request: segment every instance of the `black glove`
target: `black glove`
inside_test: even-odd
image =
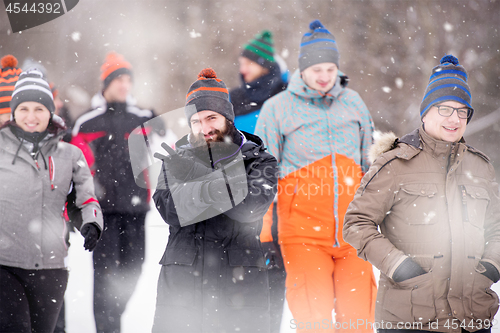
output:
[[[212,172],[212,170],[197,162],[196,162],[191,158],[186,157],[182,157],[170,147],[166,143],[162,143],[161,146],[170,154],[167,156],[157,153],[154,154],[154,157],[158,158],[163,160],[166,165],[166,167],[172,176],[180,180],[186,180],[186,181],[201,177],[208,174]]]
[[[275,259],[276,256],[279,252],[274,242],[270,241],[272,242],[264,242],[262,243],[262,247],[264,252],[265,262],[268,269],[279,268],[280,268],[278,264]]]
[[[90,252],[94,250],[96,246],[99,239],[100,234],[100,230],[99,229],[95,223],[86,223],[82,228],[80,232],[81,234],[84,238],[85,239],[84,244],[84,248]]]
[[[220,202],[224,202],[228,201],[229,197],[228,192],[228,188],[224,177],[218,179],[210,181],[205,182],[202,186],[202,197],[205,201],[209,203]],[[232,177],[228,176],[227,179],[231,191],[238,191],[248,187],[247,178],[246,173],[241,175],[234,176]]]
[[[426,273],[421,266],[414,261],[409,257],[408,257],[397,267],[393,275],[393,280],[396,282],[401,282],[406,280]]]
[[[491,264],[487,262],[480,261],[480,262],[486,270],[485,272],[481,273],[481,274],[485,276],[495,283],[499,281],[500,279],[500,274],[494,265]]]

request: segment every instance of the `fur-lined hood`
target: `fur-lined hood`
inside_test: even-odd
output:
[[[375,141],[373,145],[370,147],[369,154],[369,160],[371,164],[380,156],[384,153],[391,150],[395,148],[397,144],[398,138],[393,132],[385,132],[380,135]]]

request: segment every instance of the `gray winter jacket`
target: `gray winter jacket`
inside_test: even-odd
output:
[[[0,130],[0,265],[31,269],[56,269],[65,267],[64,260],[67,254],[67,245],[64,238],[68,232],[63,214],[67,196],[73,185],[76,191],[76,206],[81,208],[83,224],[96,222],[102,230],[103,225],[101,210],[94,193],[93,181],[88,166],[80,149],[67,143],[60,141],[60,136],[52,137],[41,147],[36,159],[32,158],[29,152],[8,126]]]

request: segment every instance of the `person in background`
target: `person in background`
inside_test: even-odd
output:
[[[373,122],[370,113],[358,93],[346,87],[349,79],[339,71],[339,51],[334,37],[318,20],[311,22],[309,31],[303,35],[300,47],[299,70],[294,73],[286,90],[267,100],[264,104],[257,122],[256,134],[261,137],[272,155],[277,158],[280,171],[278,198],[278,235],[286,271],[286,298],[293,317],[290,327],[300,332],[373,332],[364,326],[354,328],[350,323],[373,322],[373,316],[376,288],[372,266],[357,257],[355,249],[345,242],[342,236],[342,223],[347,206],[352,199],[363,174],[369,169],[368,150],[372,143]],[[335,310],[335,323],[332,315]]]
[[[275,54],[274,45],[271,31],[264,30],[243,46],[243,50],[238,59],[241,82],[241,86],[230,90],[230,100],[234,107],[235,117],[235,126],[241,130],[253,134],[258,117],[263,104],[267,99],[286,89],[287,83],[283,81],[280,66],[275,60]]]
[[[169,238],[165,252],[161,260],[162,268],[158,282],[157,301],[153,332],[216,333],[224,332],[269,333],[269,286],[266,266],[259,236],[262,226],[262,219],[272,202],[276,192],[277,174],[276,159],[265,151],[263,143],[257,136],[238,130],[234,124],[234,113],[226,86],[210,67],[201,71],[187,92],[185,112],[191,132],[177,142],[175,151],[165,146],[170,156],[160,156],[163,160],[163,171],[159,178],[158,187],[153,197],[157,208],[165,222],[169,224]]]
[[[11,114],[10,104],[11,96],[13,91],[19,75],[22,71],[21,69],[16,67],[18,63],[17,59],[11,55],[7,55],[1,58],[0,63],[1,70],[0,71],[0,127],[6,122],[10,120]]]
[[[253,134],[255,130],[255,126],[263,104],[269,98],[286,89],[287,85],[278,63],[275,58],[274,42],[270,31],[264,30],[243,46],[243,50],[238,59],[241,82],[240,86],[229,91],[231,104],[233,104],[235,116],[235,126],[240,130]],[[271,307],[271,332],[279,332],[281,324],[285,293],[285,282],[286,274],[281,253],[278,242],[277,225],[276,203],[274,201],[264,219],[264,225],[260,236],[266,256],[266,260],[269,271],[269,276]]]
[[[379,288],[375,316],[379,333],[406,332],[411,329],[421,332],[490,332],[499,306],[498,297],[490,288],[500,277],[500,206],[499,187],[492,164],[487,156],[465,143],[463,135],[474,113],[471,103],[472,99],[465,69],[453,55],[446,55],[432,71],[420,108],[421,126],[400,139],[387,135],[374,146],[374,163],[365,176],[345,216],[344,237],[357,250],[360,257],[370,262],[380,270]],[[410,322],[411,326],[397,327],[398,322]]]
[[[49,83],[54,98],[55,110],[55,114],[59,116],[63,119],[65,123],[67,128],[66,133],[63,138],[64,142],[70,142],[73,136],[71,135],[74,124],[73,118],[71,116],[68,108],[60,97],[59,90],[53,82]]]
[[[0,332],[53,332],[62,305],[68,279],[68,272],[63,261],[67,255],[66,224],[62,215],[69,191],[75,189],[75,204],[79,210],[82,223],[80,231],[85,238],[84,247],[90,251],[94,249],[102,232],[103,226],[101,209],[94,193],[94,186],[89,168],[80,149],[60,141],[65,128],[63,122],[55,113],[53,97],[48,84],[39,70],[31,69],[20,74],[10,101],[11,119],[0,128],[0,183],[3,189],[0,193],[0,266]]]
[[[73,128],[71,143],[81,148],[93,173],[97,195],[103,211],[105,231],[102,239],[93,253],[94,273],[94,313],[97,333],[115,333],[121,330],[121,317],[140,277],[145,254],[145,220],[149,207],[150,192],[136,185],[130,159],[127,140],[133,130],[155,116],[152,111],[136,107],[130,93],[132,86],[132,66],[119,54],[112,52],[107,55],[101,71],[102,90],[92,98],[93,109],[85,113],[77,119]]]

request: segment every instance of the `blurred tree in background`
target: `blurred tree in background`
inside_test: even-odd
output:
[[[399,137],[420,125],[419,106],[432,69],[444,54],[453,53],[468,71],[475,115],[465,134],[468,143],[479,148],[492,158],[496,168],[500,171],[500,106],[500,36],[499,31],[500,1],[490,0],[332,0],[307,1],[303,0],[258,0],[248,1],[226,0],[200,0],[196,1],[162,0],[133,1],[129,0],[81,0],[71,12],[49,23],[15,34],[11,33],[4,6],[0,3],[0,56],[13,53],[21,63],[28,57],[38,60],[48,71],[50,80],[55,83],[76,116],[89,107],[90,97],[100,90],[99,69],[107,52],[113,50],[123,54],[134,66],[134,95],[141,106],[154,108],[158,114],[177,109],[184,105],[186,91],[202,68],[212,66],[229,87],[240,85],[237,60],[243,45],[262,29],[273,31],[276,50],[285,60],[291,72],[297,70],[300,39],[312,20],[319,19],[336,37],[341,56],[340,70],[351,78],[349,86],[360,93],[372,114],[376,128],[382,131],[393,130]],[[169,126],[179,128],[173,119]]]

